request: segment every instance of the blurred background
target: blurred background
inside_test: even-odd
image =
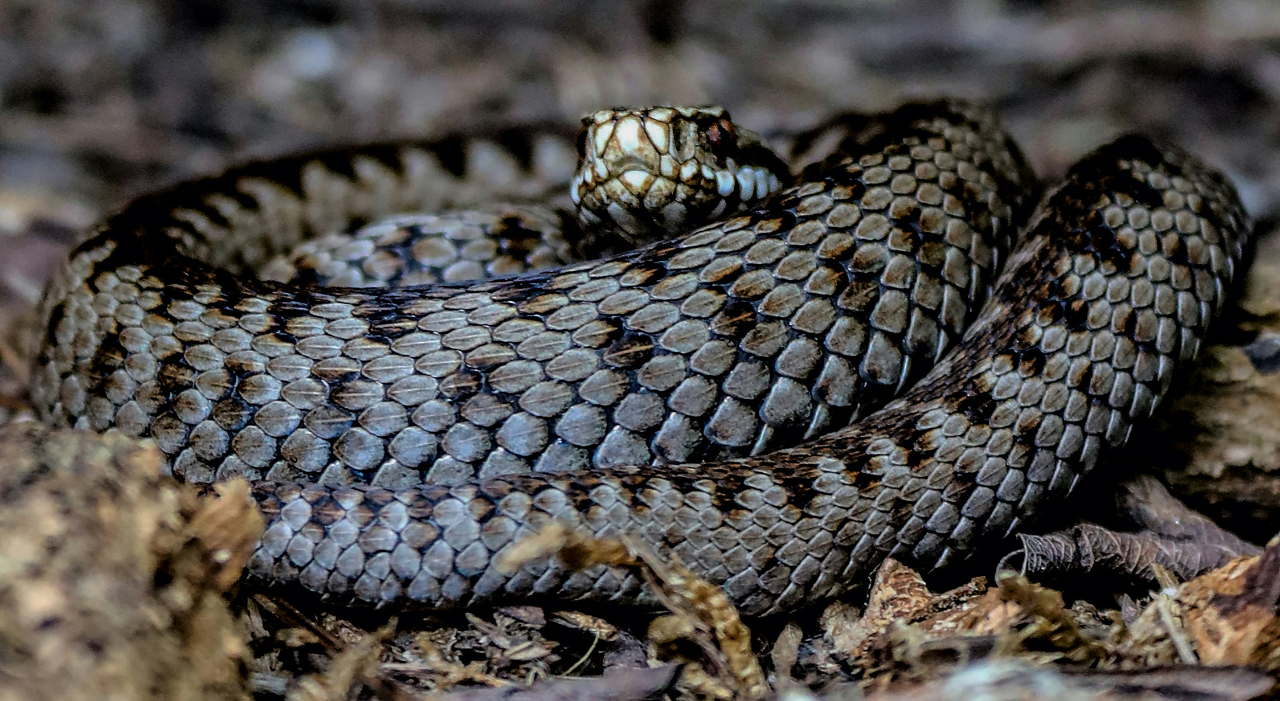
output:
[[[496,0],[488,2],[389,0],[356,3],[337,0],[1,0],[0,5],[0,193],[54,193],[94,211],[163,180],[220,167],[231,159],[348,141],[424,135],[475,124],[551,118],[569,120],[603,106],[664,102],[724,104],[742,122],[759,130],[802,126],[837,108],[882,109],[906,97],[946,94],[982,97],[1002,105],[1015,133],[1042,174],[1060,172],[1071,158],[1124,130],[1137,129],[1176,139],[1234,172],[1255,212],[1268,214],[1280,201],[1275,152],[1280,122],[1272,115],[1280,89],[1280,3],[1273,0],[1194,0],[1151,2],[1104,0],[905,0]],[[12,228],[24,215],[0,208],[0,227]]]
[[[129,197],[173,179],[219,169],[236,160],[347,142],[429,135],[480,125],[547,119],[570,121],[602,106],[716,102],[729,108],[737,121],[760,132],[804,127],[837,109],[885,109],[906,98],[959,94],[998,104],[1034,166],[1045,178],[1059,174],[1079,155],[1124,131],[1138,130],[1180,143],[1229,172],[1265,234],[1273,229],[1280,198],[1280,0],[642,0],[344,1],[336,0],[0,0],[0,246],[0,330],[0,417],[21,406],[24,383],[21,324],[51,269],[80,231]],[[1261,448],[1237,460],[1280,471],[1279,427]],[[1266,384],[1276,396],[1257,426],[1280,426],[1280,385]],[[1258,497],[1280,516],[1279,477]],[[1279,262],[1280,245],[1259,248]]]

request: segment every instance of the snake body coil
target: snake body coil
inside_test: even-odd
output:
[[[635,533],[723,587],[746,614],[772,614],[855,587],[889,554],[930,569],[1004,535],[1047,502],[1063,495],[1162,398],[1176,366],[1194,357],[1238,265],[1249,227],[1232,187],[1190,156],[1129,136],[1090,155],[1043,199],[1014,247],[1034,195],[1035,179],[987,112],[960,103],[908,106],[850,131],[840,151],[805,170],[796,183],[741,216],[613,257],[477,284],[377,290],[298,287],[260,281],[245,274],[299,241],[394,212],[541,193],[543,179],[531,179],[561,143],[501,138],[523,178],[484,183],[469,181],[456,142],[360,150],[248,166],[136,200],[80,245],[47,291],[33,397],[46,422],[153,438],[176,474],[195,482],[247,475],[269,523],[250,575],[355,601],[440,607],[525,596],[624,601],[644,599],[640,580],[603,567],[575,573],[552,561],[505,573],[493,564],[504,548],[554,519],[600,536]]]

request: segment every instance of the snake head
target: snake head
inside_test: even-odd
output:
[[[736,126],[722,107],[659,107],[632,109],[603,109],[583,118],[578,140],[579,161],[571,192],[582,222],[589,227],[615,230],[632,244],[640,244],[689,230],[719,218],[757,205],[774,193],[791,177],[785,163],[766,146],[760,136]]]

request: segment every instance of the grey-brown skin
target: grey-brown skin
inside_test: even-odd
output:
[[[1043,202],[993,298],[986,292],[1031,198],[1035,180],[989,114],[966,104],[911,105],[885,117],[854,153],[739,218],[629,253],[545,273],[470,285],[375,291],[295,289],[235,276],[189,256],[224,265],[263,259],[259,235],[231,233],[217,217],[176,215],[256,174],[253,167],[136,202],[78,248],[45,297],[50,320],[33,382],[33,397],[47,422],[155,438],[179,476],[198,482],[244,474],[252,480],[269,526],[249,570],[258,581],[302,587],[349,602],[440,608],[531,596],[630,602],[646,600],[635,577],[601,568],[573,574],[554,561],[502,573],[493,562],[513,542],[555,519],[604,537],[633,532],[719,584],[746,614],[773,614],[857,587],[888,554],[928,568],[947,563],[1014,528],[1043,502],[1064,495],[1164,394],[1176,365],[1193,356],[1236,268],[1249,227],[1234,192],[1221,177],[1181,152],[1162,153],[1140,139],[1122,140],[1085,161]],[[319,230],[280,217],[354,182],[302,159],[301,197],[274,186],[224,219],[272,222],[276,250]],[[380,213],[374,205],[415,192],[393,169],[362,187],[383,197],[330,196],[324,226]],[[885,407],[964,335],[965,340],[907,393]]]

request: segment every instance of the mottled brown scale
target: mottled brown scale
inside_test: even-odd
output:
[[[576,158],[573,141],[539,134],[352,150],[251,165],[138,199],[79,245],[47,291],[32,395],[46,422],[155,438],[173,474],[198,482],[243,475],[253,481],[269,525],[250,568],[256,580],[308,589],[348,602],[442,608],[531,596],[630,602],[650,602],[637,578],[599,568],[574,576],[558,561],[505,573],[494,564],[504,550],[551,519],[603,536],[631,533],[713,580],[748,614],[777,613],[857,587],[886,555],[929,568],[945,565],[1011,530],[1071,489],[1164,395],[1174,369],[1194,356],[1238,266],[1249,225],[1229,184],[1190,156],[1130,137],[1098,150],[1046,196],[1011,253],[1036,185],[1016,149],[985,110],[960,103],[933,103],[870,118],[844,117],[797,139],[789,150],[798,181],[742,215],[625,253],[505,278],[402,289],[301,287],[247,277],[275,254],[401,211],[461,211],[435,240],[384,227],[382,249],[347,238],[323,255],[347,257],[373,278],[399,274],[391,249],[428,241],[414,252],[446,276],[509,274],[485,263],[527,248],[534,215],[487,220],[511,232],[506,249],[475,233],[472,206],[544,196]]]

